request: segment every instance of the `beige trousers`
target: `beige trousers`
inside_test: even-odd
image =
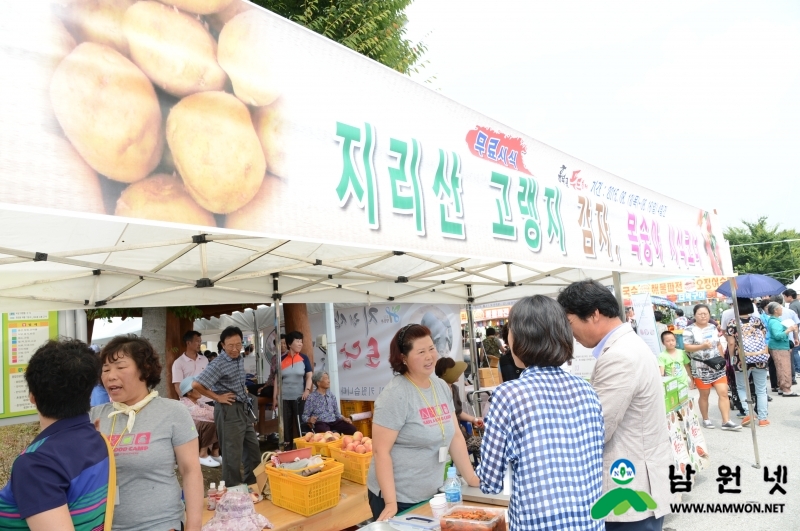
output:
[[[775,364],[778,381],[778,388],[785,394],[791,393],[792,367],[790,351],[786,350],[782,350],[770,349],[770,353],[773,358]]]

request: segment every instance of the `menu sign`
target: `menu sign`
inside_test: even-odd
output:
[[[2,315],[2,327],[0,327],[0,341],[2,345],[2,356],[0,356],[0,399],[0,419],[4,418],[30,415],[36,412],[35,406],[29,401],[29,393],[25,378],[25,371],[32,356],[41,345],[48,340],[58,338],[57,312],[36,311],[12,312]]]

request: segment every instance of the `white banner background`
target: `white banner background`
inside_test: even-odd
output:
[[[637,334],[641,337],[656,356],[660,353],[657,331],[653,308],[649,294],[638,294],[631,296],[637,325]]]
[[[361,400],[374,401],[393,375],[389,360],[390,343],[395,333],[403,326],[410,323],[420,323],[430,328],[440,356],[461,359],[460,305],[400,304],[386,304],[335,310],[337,354],[330,353],[325,363],[330,363],[335,359],[338,365],[340,388],[338,392],[340,400]],[[314,338],[325,333],[324,312],[308,315]],[[323,368],[320,363],[316,363],[315,371]],[[315,352],[315,359],[321,354]]]

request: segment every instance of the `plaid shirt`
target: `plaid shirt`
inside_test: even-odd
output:
[[[556,367],[530,366],[515,380],[501,384],[495,391],[491,399],[481,450],[481,462],[477,472],[481,480],[481,490],[485,493],[499,493],[502,489],[506,466],[511,465],[513,472],[513,486],[508,512],[510,530],[544,530],[601,531],[605,529],[603,521],[594,521],[590,515],[591,505],[602,496],[604,423],[599,399],[589,383]]]
[[[307,422],[310,416],[316,416],[318,422],[322,422],[329,423],[337,420],[343,418],[339,411],[337,398],[328,392],[323,395],[318,390],[309,395],[305,402],[304,410],[302,416],[302,421]]]
[[[220,394],[231,392],[235,393],[237,401],[247,404],[249,402],[245,385],[246,375],[244,368],[244,363],[242,355],[235,359],[229,357],[227,353],[223,352],[216,357],[203,371],[200,375],[196,376],[195,380],[215,393]]]

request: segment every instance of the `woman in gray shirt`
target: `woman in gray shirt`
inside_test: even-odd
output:
[[[297,416],[303,412],[298,408],[297,399],[302,397],[303,401],[307,398],[311,391],[312,384],[311,380],[313,368],[308,357],[300,352],[303,346],[303,334],[297,330],[286,335],[288,351],[281,356],[281,400],[283,404],[283,412],[284,435],[288,448],[291,449],[297,426]],[[277,384],[273,391],[273,409],[278,409]]]
[[[368,475],[368,497],[373,516],[377,520],[386,520],[417,503],[430,499],[443,484],[445,463],[449,452],[458,470],[470,486],[479,486],[480,482],[471,465],[463,435],[458,428],[454,405],[448,385],[433,374],[439,356],[428,328],[417,324],[410,324],[398,331],[391,341],[389,362],[396,374],[376,399],[373,421],[373,458]]]

